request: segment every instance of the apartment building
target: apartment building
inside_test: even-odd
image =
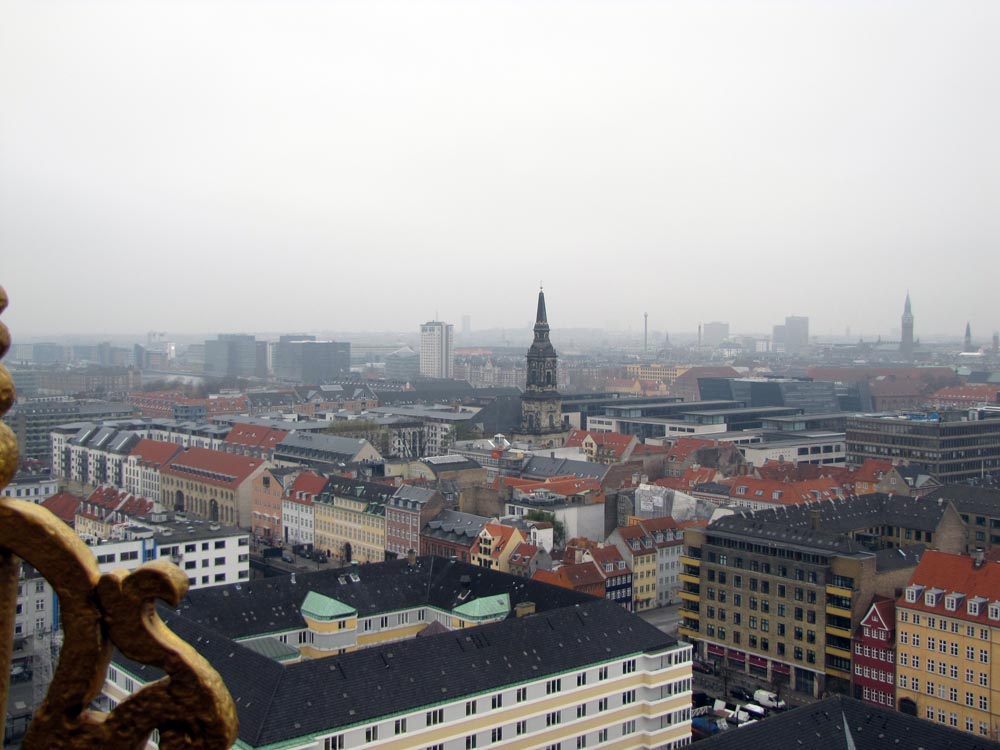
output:
[[[985,561],[981,553],[971,556],[929,552],[924,555],[905,588],[903,596],[896,600],[897,656],[897,676],[896,697],[899,711],[996,741],[1000,740],[1000,674],[996,671],[1000,660],[1000,564]]]
[[[852,673],[852,636],[874,595],[890,597],[905,584],[925,549],[934,546],[958,552],[964,548],[965,529],[952,506],[943,507],[910,498],[892,498],[882,495],[823,502],[766,511],[744,512],[720,518],[703,529],[687,529],[681,579],[681,635],[697,643],[698,653],[721,666],[765,679],[786,679],[794,689],[818,695],[830,688],[849,690]]]
[[[239,746],[248,749],[281,747],[295,750],[391,750],[401,748],[452,750],[536,748],[623,749],[683,747],[690,743],[691,649],[611,602],[474,566],[424,557],[357,566],[350,572],[334,570],[247,582],[241,586],[191,592],[177,610],[161,606],[158,614],[175,633],[191,644],[218,670],[233,696],[239,715]],[[160,676],[159,671],[115,654],[104,685],[104,705],[113,705]]]

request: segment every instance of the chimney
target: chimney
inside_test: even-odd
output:
[[[977,547],[974,551],[972,555],[973,562],[976,569],[980,568],[984,564],[985,556],[983,548]]]
[[[536,610],[536,606],[534,602],[527,601],[516,604],[514,608],[516,618],[522,618],[534,614]]]
[[[810,510],[810,528],[813,530],[819,530],[821,526],[821,514],[819,508],[815,508]]]
[[[415,565],[417,555],[415,550],[411,548],[408,552],[407,557],[409,567],[414,567]]]

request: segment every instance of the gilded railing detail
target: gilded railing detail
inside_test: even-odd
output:
[[[64,645],[47,696],[35,714],[22,744],[25,750],[48,748],[98,748],[137,750],[143,746],[152,730],[159,729],[159,746],[165,750],[224,750],[235,742],[237,730],[236,708],[219,675],[195,650],[172,633],[155,614],[155,599],[161,599],[175,607],[187,591],[188,579],[177,567],[161,562],[148,563],[130,574],[120,570],[102,576],[91,551],[72,531],[42,507],[26,502],[0,497],[0,610],[4,615],[0,630],[0,703],[6,705],[19,572],[19,557],[31,563],[52,585],[60,600]],[[114,645],[129,659],[160,668],[167,676],[139,690],[108,714],[87,708],[101,690]],[[0,488],[9,482],[17,468],[16,436],[0,423]],[[14,391],[9,372],[0,364],[0,415],[13,405]],[[8,330],[0,322],[0,358],[8,351],[10,343]],[[0,287],[0,313],[6,306],[6,295]]]

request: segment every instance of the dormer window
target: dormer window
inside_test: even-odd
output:
[[[967,614],[970,616],[981,616],[983,613],[983,607],[989,602],[985,597],[975,596],[968,600],[967,607]]]
[[[994,620],[1000,620],[1000,601],[996,601],[989,604],[988,609],[988,615],[989,619]]]
[[[911,585],[906,590],[906,602],[911,603],[917,603],[921,594],[925,587],[918,585]]]
[[[934,588],[925,592],[924,597],[924,602],[925,606],[932,607],[938,606],[942,595],[944,592],[940,589]]]
[[[945,596],[945,607],[947,611],[956,611],[965,597],[962,593],[955,592]]]

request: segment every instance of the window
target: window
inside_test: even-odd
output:
[[[498,693],[493,695],[491,699],[491,708],[496,709],[501,708],[503,704],[503,698],[502,693]]]
[[[474,734],[466,736],[465,741],[465,746],[466,750],[474,750],[477,746],[477,735]]]
[[[378,729],[378,725],[372,725],[367,728],[365,733],[366,741],[369,743],[377,741],[379,736]]]
[[[601,729],[598,733],[598,742],[601,743],[607,742],[608,738],[608,731],[605,727],[605,729]],[[980,732],[984,734],[986,732]]]
[[[584,671],[584,673],[579,673],[576,677],[576,683],[578,687],[587,685],[587,675]]]
[[[624,661],[623,666],[623,674],[629,674],[635,672],[637,663],[635,659]]]
[[[491,742],[496,743],[502,741],[503,736],[502,727],[496,727],[491,730]]]
[[[406,733],[407,729],[407,718],[402,718],[400,719],[396,719],[394,725],[394,734],[397,735],[401,734]]]
[[[622,704],[627,705],[636,702],[636,692],[633,688],[633,690],[629,690],[622,693]]]
[[[602,681],[608,679],[608,667],[604,666],[599,668],[598,679]]]
[[[576,744],[577,750],[582,750],[587,747],[586,735],[579,735],[576,739]]]
[[[546,726],[553,726],[557,725],[561,723],[561,711],[554,711],[546,714]]]
[[[989,653],[987,649],[980,649],[979,654],[979,661],[984,664],[989,663]]]
[[[477,714],[477,701],[473,700],[471,701],[467,701],[465,705],[465,711],[467,716]]]
[[[433,726],[442,723],[444,720],[444,712],[442,707],[441,708],[426,712],[426,722],[427,726]]]
[[[523,702],[527,700],[527,687],[521,687],[517,689],[516,696],[516,702],[519,703]]]
[[[555,693],[561,692],[561,679],[555,679],[547,681],[546,686],[546,694],[549,695]]]
[[[601,712],[607,711],[609,702],[607,697],[600,699],[598,703],[598,711]]]
[[[635,719],[624,722],[621,729],[622,735],[628,735],[636,732],[636,722]]]
[[[516,723],[516,735],[522,735],[526,733],[526,728],[527,724],[526,720],[521,720]]]
[[[586,704],[578,704],[576,711],[577,718],[582,718],[586,717],[587,713],[587,708]]]
[[[988,699],[986,695],[980,695],[978,701],[979,709],[984,711],[988,710]]]
[[[345,745],[344,736],[343,734],[338,734],[324,739],[324,750],[344,750]]]

